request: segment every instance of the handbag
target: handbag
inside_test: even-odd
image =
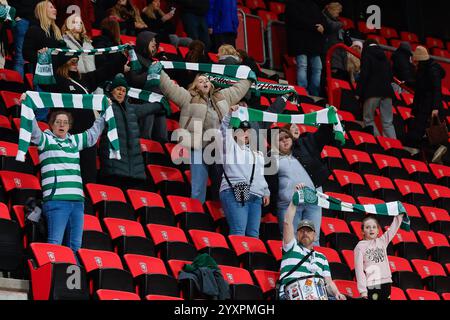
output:
[[[435,116],[433,116],[431,120],[430,127],[426,129],[427,136],[430,144],[433,145],[437,145],[444,144],[448,139],[448,129],[445,122],[444,121],[440,121],[439,117]]]
[[[253,181],[256,163],[256,160],[252,152],[254,159],[250,181],[249,183],[244,182],[240,182],[233,185],[231,183],[226,173],[224,167],[223,173],[226,180],[230,187],[232,188],[236,201],[241,203],[244,207],[244,203],[250,199],[250,188]]]
[[[275,298],[278,299],[280,295],[280,291],[281,283],[284,279],[288,277],[297,270],[298,270],[303,263],[313,254],[314,250],[313,248],[305,257],[304,255],[303,259],[300,262],[285,275],[279,279],[276,283],[275,288],[276,291]]]

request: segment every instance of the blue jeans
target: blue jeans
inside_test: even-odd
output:
[[[16,21],[14,28],[13,26],[14,48],[15,52],[14,57],[14,67],[13,65],[14,70],[20,73],[24,78],[24,60],[22,51],[23,49],[23,44],[26,33],[29,27],[29,21],[25,19],[20,19],[22,20]]]
[[[207,22],[206,17],[197,15],[190,13],[184,13],[182,17],[184,28],[188,36],[194,40],[198,40],[202,41],[205,45],[205,52],[209,51],[210,44],[210,40],[208,30],[208,26]]]
[[[313,246],[319,246],[321,220],[322,216],[322,210],[319,206],[313,205],[298,205],[297,209],[293,224],[294,226],[294,233],[296,233],[299,223],[303,220],[307,219],[313,222],[316,230],[316,238]],[[283,232],[284,218],[289,204],[284,205],[278,204],[277,213],[281,235]]]
[[[84,219],[84,202],[72,201],[48,201],[43,204],[43,212],[47,220],[48,228],[48,243],[61,245],[63,244],[70,247],[75,254],[80,248],[82,243],[82,239]]]
[[[245,202],[243,207],[240,202],[236,201],[232,189],[228,189],[220,192],[220,198],[223,210],[230,228],[229,235],[238,235],[258,238],[260,226],[262,206],[262,198],[252,194],[251,193],[249,201]]]
[[[218,200],[220,184],[221,180],[221,174],[217,164],[205,164],[203,157],[203,150],[197,150],[191,149],[191,162],[190,166],[191,176],[191,198],[197,199],[203,204],[206,200],[206,196],[208,179],[208,175],[211,181],[211,193],[212,200]]]
[[[320,56],[314,56],[300,55],[296,57],[297,67],[297,79],[298,85],[307,89],[308,93],[313,96],[319,96],[320,92],[320,87],[322,67],[322,62]],[[310,78],[308,81],[308,66],[310,69]]]

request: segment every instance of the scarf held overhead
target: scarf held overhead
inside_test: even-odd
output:
[[[116,159],[120,159],[119,143],[116,125],[113,110],[106,96],[102,95],[88,94],[78,94],[54,93],[27,91],[26,96],[21,105],[21,115],[19,136],[18,151],[16,158],[17,161],[25,162],[25,158],[31,139],[32,127],[32,123],[35,118],[34,110],[45,108],[63,108],[86,109],[95,110],[105,112],[105,120],[108,125],[108,129],[107,136],[110,143],[110,158]]]
[[[6,5],[0,4],[0,22],[7,21],[12,21],[13,23],[15,22],[14,17],[15,19],[16,10],[15,8],[8,5]]]
[[[111,47],[97,49],[83,50],[78,50],[62,48],[49,48],[45,53],[38,53],[38,57],[35,71],[35,75],[33,80],[34,84],[50,85],[56,83],[54,76],[52,61],[52,55],[78,56],[83,54],[88,55],[93,55],[110,54],[120,52],[127,50],[130,57],[130,66],[132,70],[139,70],[141,67],[132,45],[126,44],[126,45],[122,45]]]
[[[152,103],[161,103],[164,107],[167,112],[168,115],[172,114],[171,113],[169,103],[166,97],[160,94],[148,91],[135,88],[129,88],[128,93],[127,91],[127,96],[144,101]]]
[[[301,124],[315,126],[321,124],[334,124],[334,129],[335,139],[343,145],[345,144],[345,133],[336,111],[332,106],[319,111],[306,114],[293,115],[289,114],[277,114],[254,109],[241,107],[238,110],[232,113],[232,118],[230,122],[233,127],[237,128],[242,121],[257,122],[262,122],[296,124]]]
[[[404,207],[401,202],[397,201],[383,204],[372,204],[364,205],[348,203],[314,190],[308,187],[305,187],[293,194],[293,204],[297,206],[301,204],[309,204],[316,205],[322,208],[337,211],[363,213],[386,216],[397,216],[401,214],[404,214],[401,228],[406,231],[410,231],[410,220]]]

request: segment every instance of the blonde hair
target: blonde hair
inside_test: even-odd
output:
[[[191,94],[194,93],[198,94],[199,95],[203,98],[205,97],[202,92],[197,89],[196,86],[198,82],[200,77],[202,76],[208,79],[208,81],[210,81],[208,77],[204,74],[197,74],[193,82],[189,85],[188,90]],[[209,97],[211,98],[215,90],[215,88],[213,84],[211,82],[211,88],[208,94]]]
[[[343,7],[339,2],[332,2],[325,6],[325,9],[330,12],[331,11],[336,10],[340,13],[342,13]]]
[[[240,56],[236,49],[231,45],[227,44],[220,46],[218,50],[218,54],[219,58],[221,56],[227,55]]]
[[[56,73],[57,74],[62,77],[66,79],[69,79],[70,77],[70,65],[69,63],[71,59],[70,59],[64,63],[57,68]],[[79,72],[78,73],[79,75]]]
[[[83,41],[90,42],[90,38],[88,37],[86,29],[83,21],[80,15],[79,15],[75,13],[66,18],[66,19],[63,26],[62,26],[61,30],[63,34],[69,34],[75,37],[76,38],[75,36],[69,28],[69,26],[76,17],[80,18],[81,22],[81,30],[80,37]]]
[[[45,32],[48,37],[52,36],[51,35],[50,33],[50,29],[52,30],[54,35],[57,40],[63,40],[61,31],[57,25],[56,26],[55,20],[52,20],[48,17],[47,12],[47,7],[48,3],[52,3],[50,1],[46,0],[40,2],[36,5],[34,13],[35,13],[35,17],[39,20],[40,26]]]

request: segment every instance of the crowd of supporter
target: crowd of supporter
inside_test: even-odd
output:
[[[228,88],[216,88],[206,75],[192,70],[160,71],[160,86],[149,85],[149,69],[160,61],[182,61],[194,63],[212,63],[207,52],[217,52],[219,65],[248,65],[258,77],[279,81],[279,76],[266,75],[247,52],[235,49],[238,25],[237,0],[178,0],[170,2],[176,7],[162,9],[160,0],[149,0],[141,11],[130,0],[88,1],[51,1],[19,0],[8,3],[16,9],[15,22],[10,25],[14,39],[13,47],[6,49],[7,39],[2,37],[1,55],[12,53],[12,68],[21,74],[34,73],[39,54],[45,53],[51,48],[86,50],[108,48],[124,44],[121,39],[123,35],[135,37],[134,49],[141,69],[131,69],[130,53],[126,51],[105,55],[52,55],[55,84],[35,86],[34,91],[77,94],[103,93],[110,99],[117,127],[121,159],[111,159],[103,115],[94,110],[74,109],[63,111],[59,109],[36,111],[36,120],[48,122],[52,130],[43,133],[34,121],[32,142],[38,145],[41,161],[56,156],[50,152],[57,144],[63,144],[68,157],[76,157],[79,171],[74,179],[78,184],[96,182],[121,188],[148,190],[144,163],[138,139],[143,138],[165,143],[169,141],[166,125],[168,114],[162,102],[145,102],[126,96],[131,87],[161,94],[180,107],[179,125],[190,133],[192,138],[178,141],[190,150],[191,197],[203,203],[207,200],[207,183],[211,179],[211,199],[220,200],[230,227],[230,234],[258,237],[263,208],[270,205],[278,217],[280,234],[286,230],[286,216],[289,212],[289,237],[285,237],[284,251],[294,250],[292,227],[295,232],[305,227],[315,231],[308,246],[318,246],[322,214],[320,206],[307,204],[291,207],[292,193],[299,184],[320,192],[331,173],[320,157],[324,147],[333,144],[333,125],[321,125],[316,133],[301,136],[297,124],[279,128],[276,138],[278,149],[268,155],[252,147],[250,130],[268,129],[268,123],[243,122],[233,131],[229,131],[231,113],[247,107],[254,107],[255,94],[250,91],[251,81],[242,79]],[[396,138],[392,108],[395,91],[402,92],[404,85],[415,89],[414,120],[409,125],[408,135],[402,141],[409,147],[422,149],[427,122],[431,116],[443,117],[441,81],[445,74],[443,69],[431,58],[426,48],[420,46],[413,52],[408,43],[402,43],[392,57],[392,65],[376,40],[352,41],[345,33],[339,17],[342,11],[342,4],[332,2],[322,9],[315,0],[287,1],[285,14],[288,52],[297,62],[297,84],[314,97],[324,96],[324,55],[334,44],[344,43],[360,54],[361,59],[342,49],[335,51],[331,61],[333,78],[349,80],[358,100],[364,126],[371,127],[374,135]],[[80,219],[84,200],[70,194],[53,199],[51,194],[44,197],[44,214],[49,222],[48,242],[61,244],[66,227],[72,234],[68,244],[76,253],[81,244]],[[221,132],[223,143],[223,165],[205,162],[204,152],[216,139],[204,140],[203,133],[212,129]],[[189,47],[185,58],[159,50],[160,42]],[[290,95],[277,98],[266,111],[282,114]],[[264,161],[267,156],[277,163],[277,175],[269,177],[264,175]],[[237,200],[235,185],[247,182],[250,196]],[[178,9],[187,37],[177,35],[174,18]],[[357,268],[362,293],[370,297],[373,291],[367,292],[362,272],[363,260]],[[380,245],[385,249],[400,225],[397,217],[395,228]],[[375,113],[378,108],[381,116],[382,133],[375,124]],[[79,5],[81,12],[67,14],[69,5]],[[333,286],[336,300],[343,296]],[[100,29],[100,34],[92,36],[93,27]],[[97,156],[101,160],[99,173],[96,164]],[[53,170],[64,168],[64,163],[59,163]],[[395,85],[394,77],[401,81]]]

